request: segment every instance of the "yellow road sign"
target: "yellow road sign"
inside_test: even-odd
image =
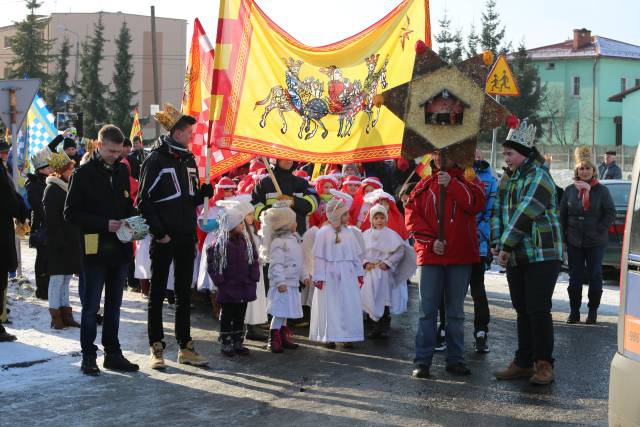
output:
[[[516,81],[504,55],[500,55],[489,73],[486,83],[486,93],[494,95],[507,96],[519,96],[520,92]]]

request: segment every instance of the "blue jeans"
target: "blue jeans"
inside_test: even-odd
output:
[[[103,286],[105,290],[105,298],[102,331],[102,343],[105,353],[122,353],[118,337],[120,313],[124,287],[126,283],[128,271],[128,263],[113,267],[85,261],[81,284],[79,289],[82,307],[80,339],[83,355],[96,355],[98,348],[94,343],[97,333],[97,322],[96,315],[100,307]]]
[[[53,275],[49,277],[48,298],[49,308],[56,309],[63,307],[70,307],[69,298],[69,285],[73,275]]]
[[[413,363],[431,366],[437,335],[437,318],[439,305],[444,291],[446,314],[446,320],[447,364],[455,363],[464,361],[464,300],[467,292],[471,270],[471,265],[426,265],[420,267],[420,305],[422,315],[419,319],[418,330],[416,336],[416,355]]]
[[[570,280],[568,289],[570,298],[570,304],[572,309],[580,309],[582,297],[583,280],[585,276],[585,266],[589,285],[589,308],[598,308],[603,287],[602,272],[602,262],[606,245],[591,247],[579,247],[568,244],[568,261],[570,272]]]

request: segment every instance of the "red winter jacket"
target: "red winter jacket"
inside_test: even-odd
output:
[[[408,231],[413,235],[418,265],[427,265],[431,264],[444,265],[471,264],[479,262],[479,246],[477,237],[476,214],[485,208],[485,196],[479,180],[475,178],[473,182],[467,181],[464,176],[464,171],[457,166],[448,170],[452,179],[446,188],[445,207],[445,251],[443,255],[438,255],[433,252],[433,245],[438,235],[438,210],[440,195],[440,190],[437,180],[437,170],[433,171],[431,176],[424,179],[416,186],[409,199],[405,208],[405,220]]]

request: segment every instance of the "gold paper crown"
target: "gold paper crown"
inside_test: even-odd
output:
[[[164,110],[159,112],[154,115],[155,120],[165,129],[170,132],[171,130],[184,115],[169,103],[165,103],[163,106]]]
[[[87,152],[91,152],[95,150],[97,147],[97,141],[92,139],[84,138],[83,139],[84,144]]]
[[[64,170],[68,164],[72,161],[67,154],[63,150],[59,153],[53,153],[49,161],[49,165],[58,173]]]
[[[589,146],[584,145],[583,145],[576,147],[576,148],[574,152],[574,157],[576,165],[579,165],[586,162],[591,163],[592,163],[591,151]]]

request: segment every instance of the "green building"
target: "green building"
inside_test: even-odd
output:
[[[585,29],[574,30],[573,38],[557,44],[530,49],[528,52],[539,73],[540,83],[546,87],[546,96],[541,106],[540,116],[542,120],[543,134],[539,141],[543,143],[556,144],[616,145],[637,145],[639,141],[640,127],[640,120],[628,120],[623,114],[623,102],[611,102],[610,99],[640,85],[640,47],[596,35],[592,36],[590,31]]]

